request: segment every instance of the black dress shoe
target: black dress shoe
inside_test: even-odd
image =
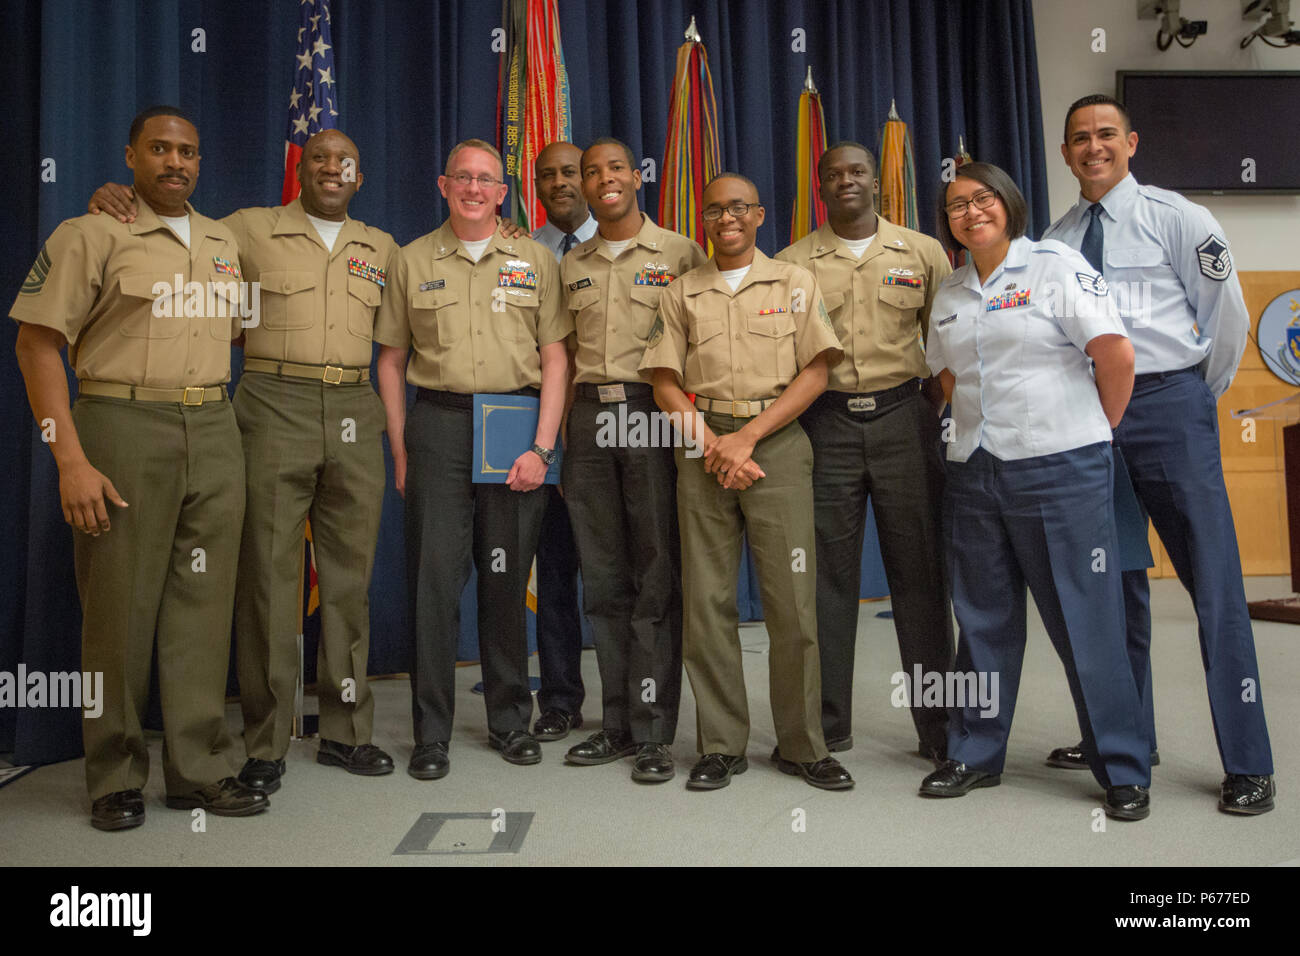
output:
[[[1107,816],[1122,820],[1144,820],[1150,813],[1150,800],[1148,788],[1141,786],[1115,786],[1107,789],[1104,811]]]
[[[571,714],[565,711],[557,709],[550,709],[541,714],[534,724],[532,735],[538,740],[547,741],[552,741],[566,738],[572,729],[582,728],[583,720],[581,714]]]
[[[108,794],[95,800],[92,805],[92,826],[99,830],[110,831],[132,828],[141,825],[145,818],[145,810],[141,790],[131,789]]]
[[[1045,763],[1049,766],[1064,769],[1085,770],[1090,769],[1082,749],[1082,743],[1069,747],[1059,748],[1052,750]]]
[[[919,789],[922,795],[941,797],[955,797],[964,795],[973,789],[1000,785],[1000,774],[991,774],[969,768],[964,764],[951,759],[945,761],[943,765],[924,779]]]
[[[842,752],[852,750],[854,743],[852,735],[848,735],[837,738],[827,738],[825,741],[827,748],[830,752]]]
[[[414,778],[424,780],[438,779],[447,776],[449,769],[448,742],[434,742],[434,743],[416,745],[408,764],[408,774]]]
[[[643,782],[666,782],[675,776],[674,762],[668,746],[661,743],[646,743],[639,746],[631,775],[633,780]]]
[[[173,809],[191,809],[200,808],[215,815],[238,817],[253,815],[269,808],[269,801],[266,793],[250,788],[233,777],[228,777],[190,793],[166,797],[166,806]]]
[[[238,782],[249,788],[269,795],[281,788],[281,778],[286,772],[286,765],[283,759],[271,761],[254,758],[248,758],[238,776]]]
[[[619,732],[601,730],[591,736],[586,740],[569,749],[565,758],[566,762],[579,765],[597,765],[612,762],[636,752],[638,748],[635,742],[628,736]]]
[[[828,790],[852,789],[854,782],[846,769],[834,758],[829,756],[815,762],[799,763],[781,758],[778,748],[773,751],[773,759],[782,773],[793,775],[802,775],[806,782],[815,787]]]
[[[539,763],[542,758],[540,745],[534,737],[525,731],[511,731],[505,736],[489,733],[489,740],[492,747],[501,752],[503,757],[507,762],[518,765],[529,765]]]
[[[1229,813],[1248,815],[1256,815],[1271,811],[1274,807],[1275,785],[1271,775],[1226,774],[1221,786],[1220,810]]]
[[[722,788],[729,785],[732,776],[743,773],[748,769],[748,763],[744,755],[735,756],[718,753],[711,753],[703,756],[691,771],[686,785],[688,789],[709,790]]]
[[[321,765],[342,767],[350,773],[360,775],[385,775],[393,772],[394,765],[391,757],[380,748],[370,743],[354,746],[347,745],[321,738],[317,761]]]

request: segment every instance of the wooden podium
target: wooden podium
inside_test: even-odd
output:
[[[1300,624],[1300,392],[1288,397],[1264,404],[1256,408],[1231,412],[1232,418],[1240,420],[1251,419],[1282,421],[1284,471],[1291,570],[1292,596],[1248,603],[1250,617],[1254,619],[1296,624]]]

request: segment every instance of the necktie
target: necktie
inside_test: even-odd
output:
[[[1088,212],[1091,218],[1083,238],[1080,252],[1098,274],[1103,272],[1103,250],[1104,240],[1103,227],[1100,215],[1102,207],[1099,203],[1095,203],[1089,207]]]
[[[566,233],[563,238],[561,249],[561,254],[562,256],[572,249],[577,243],[576,235],[572,233]]]

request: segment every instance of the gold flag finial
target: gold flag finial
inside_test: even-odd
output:
[[[901,117],[897,111],[895,100],[891,98],[891,107],[887,119],[893,121],[901,120]]]
[[[701,36],[696,25],[695,17],[692,15],[690,22],[684,34],[685,39],[689,42],[702,42]]]
[[[804,83],[804,90],[812,94],[817,94],[817,89],[814,83],[812,75],[811,66],[808,66],[806,76]]]
[[[963,136],[959,134],[959,140],[958,155],[966,153],[966,149],[964,145],[964,140]]]

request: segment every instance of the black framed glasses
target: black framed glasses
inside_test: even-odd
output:
[[[975,194],[968,199],[959,199],[945,205],[944,208],[949,218],[960,218],[967,213],[969,206],[973,205],[977,210],[984,210],[990,208],[998,198],[997,193],[990,189],[981,191]]]
[[[719,220],[722,216],[724,211],[734,219],[740,219],[747,215],[750,209],[761,207],[761,203],[734,202],[724,206],[711,206],[704,209],[702,213],[703,220],[711,222]]]

